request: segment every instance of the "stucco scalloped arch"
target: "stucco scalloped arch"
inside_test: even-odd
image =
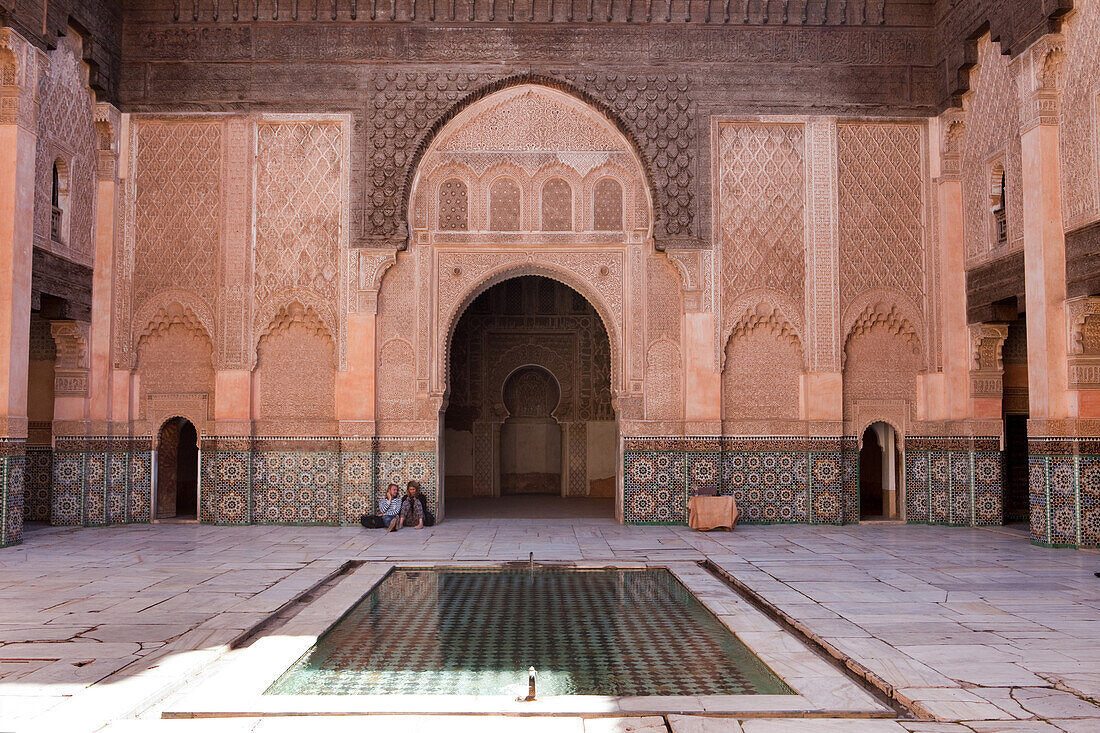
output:
[[[563,80],[543,74],[525,73],[502,78],[481,87],[454,103],[449,110],[435,120],[421,139],[411,157],[407,167],[401,193],[400,209],[405,215],[406,236],[411,238],[413,215],[413,193],[420,178],[422,161],[449,123],[468,108],[496,93],[515,87],[528,85],[546,88],[569,96],[596,111],[616,133],[623,137],[629,150],[633,153],[644,178],[650,224],[655,225],[659,220],[659,213],[654,205],[655,177],[653,163],[646,154],[633,132],[615,110],[592,95]]]
[[[251,348],[249,368],[253,369],[257,366],[259,343],[268,332],[276,316],[283,310],[296,303],[313,312],[324,326],[336,350],[337,360],[341,355],[338,337],[339,327],[334,310],[329,299],[318,296],[310,291],[304,290],[283,291],[267,301],[257,314],[255,322],[257,326],[254,330]]]
[[[449,391],[450,377],[450,355],[455,329],[459,320],[473,301],[485,291],[498,284],[507,280],[525,276],[539,276],[554,280],[574,290],[593,306],[601,320],[610,343],[611,359],[611,377],[612,393],[623,390],[620,361],[621,357],[621,329],[607,303],[584,279],[569,271],[546,263],[529,261],[521,263],[509,263],[483,275],[476,281],[467,285],[465,292],[442,323],[443,338],[439,340],[441,352],[437,358],[441,367],[439,373],[443,383],[442,388]]]
[[[890,308],[896,308],[912,327],[919,347],[920,366],[922,370],[926,368],[926,357],[925,330],[922,309],[909,297],[903,293],[894,289],[876,288],[864,292],[852,300],[845,309],[842,318],[842,329],[841,354],[842,362],[855,325],[864,312],[880,303]]]
[[[719,360],[720,371],[725,368],[726,350],[733,331],[748,310],[754,309],[761,304],[774,310],[778,310],[784,319],[790,324],[805,359],[805,345],[802,335],[802,320],[800,310],[792,298],[781,292],[765,288],[758,288],[740,295],[724,308],[729,317],[722,325]],[[686,284],[688,279],[684,265],[677,261],[677,269]]]
[[[213,357],[215,369],[220,368],[217,350],[214,346],[216,331],[213,312],[203,299],[189,291],[177,289],[163,290],[148,299],[134,312],[131,349],[134,356],[134,367],[138,366],[138,349],[142,340],[151,334],[159,312],[168,309],[173,305],[177,305],[189,312],[197,319],[210,343],[214,353]]]

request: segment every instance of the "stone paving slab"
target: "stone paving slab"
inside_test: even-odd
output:
[[[944,721],[902,721],[902,729],[917,733],[967,731],[1100,731],[1100,579],[1100,553],[1034,547],[1016,531],[896,525],[838,527],[787,525],[739,527],[736,532],[695,533],[681,527],[624,527],[609,521],[450,520],[435,528],[391,534],[354,528],[290,527],[221,527],[173,524],[84,529],[29,527],[23,545],[0,550],[0,732],[59,715],[83,698],[108,706],[124,704],[124,691],[142,689],[137,699],[170,689],[195,667],[209,663],[228,642],[346,560],[463,563],[525,559],[531,551],[537,560],[657,564],[710,559],[827,646],[869,670],[926,714]],[[764,730],[781,722],[753,720],[743,730]],[[869,721],[875,730],[899,730],[892,721]]]

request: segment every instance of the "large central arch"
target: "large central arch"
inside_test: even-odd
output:
[[[412,450],[425,457],[434,446],[436,487],[442,491],[445,470],[444,423],[451,392],[452,343],[457,323],[480,294],[507,280],[531,276],[549,279],[575,292],[596,314],[607,339],[609,381],[607,385],[615,430],[615,488],[617,515],[621,519],[622,491],[618,411],[644,434],[643,420],[666,432],[681,430],[683,294],[673,266],[652,246],[653,198],[645,167],[637,148],[606,113],[568,91],[539,84],[519,83],[484,91],[471,103],[463,102],[420,152],[408,195],[409,248],[397,254],[378,291],[377,330],[378,365],[375,430],[386,450],[379,458],[387,467],[398,466]],[[644,385],[651,376],[672,399],[643,401]]]

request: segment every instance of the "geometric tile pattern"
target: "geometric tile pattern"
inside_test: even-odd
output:
[[[736,498],[740,523],[790,523],[841,524],[858,521],[858,453],[854,439],[769,437],[759,438],[663,439],[627,439],[624,452],[624,520],[629,523],[687,523],[687,498],[696,493],[712,493]]]
[[[388,483],[392,481],[403,487],[408,480],[420,480],[431,511],[436,512],[437,498],[436,454],[434,441],[399,441],[390,446],[387,441],[344,441],[327,438],[303,438],[297,448],[292,441],[278,441],[278,448],[266,449],[264,439],[204,438],[200,460],[200,522],[222,524],[357,525],[361,516],[375,511]]]
[[[33,457],[36,487],[45,481],[48,472],[50,483],[34,501],[47,500],[48,515],[43,517],[56,526],[100,526],[129,523],[145,523],[150,521],[151,463],[151,442],[146,439],[112,438],[69,438],[58,436],[53,451],[33,451],[44,454]]]
[[[384,498],[387,485],[391,482],[398,484],[403,490],[408,481],[417,479],[421,484],[421,489],[428,501],[429,511],[438,516],[437,501],[437,473],[435,444],[430,441],[419,441],[414,445],[407,444],[398,446],[388,445],[388,441],[380,441],[375,454],[375,466],[374,507],[378,507],[378,499]]]
[[[24,503],[25,507],[25,521],[42,522],[48,522],[50,518],[50,501],[52,482],[52,449],[48,447],[28,446],[26,450]]]
[[[906,518],[908,523],[937,524],[955,526],[986,526],[1003,524],[1002,455],[999,450],[999,437],[908,437],[905,442]]]
[[[255,452],[252,457],[253,487],[253,522],[265,524],[295,524],[299,525],[336,524],[340,521],[337,508],[339,497],[340,458],[338,451],[310,451],[297,452],[285,451],[271,451]]]
[[[18,544],[22,541],[24,514],[25,456],[25,443],[24,439],[0,438],[0,548]]]
[[[680,695],[788,694],[793,692],[666,570],[542,570],[395,570],[270,687],[268,694],[350,695],[393,694],[526,695],[529,666],[535,666],[541,695],[675,696]],[[418,637],[431,642],[408,644],[399,619],[415,619]]]
[[[1032,540],[1035,544],[1058,547],[1100,547],[1100,439],[1070,438],[1031,438],[1029,442],[1029,494],[1032,518]]]

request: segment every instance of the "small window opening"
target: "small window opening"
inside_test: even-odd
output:
[[[69,169],[61,159],[55,161],[52,171],[51,200],[51,213],[50,232],[52,240],[63,245],[67,239],[69,199]]]
[[[994,239],[997,244],[1007,243],[1006,183],[1007,179],[1005,170],[999,166],[994,170],[993,181],[993,188],[991,194]]]

